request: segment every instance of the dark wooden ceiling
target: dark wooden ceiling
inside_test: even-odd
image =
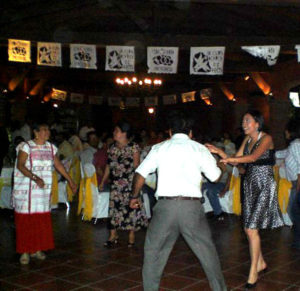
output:
[[[147,46],[179,46],[180,52],[178,74],[174,75],[161,75],[165,82],[162,92],[169,93],[176,88],[180,90],[194,90],[220,81],[227,82],[233,82],[248,72],[266,72],[274,70],[274,67],[269,67],[265,61],[251,56],[239,48],[243,45],[264,45],[268,44],[281,45],[281,51],[278,63],[288,62],[292,61],[297,62],[296,57],[295,44],[300,44],[300,1],[258,0],[222,0],[160,1],[156,0],[146,1],[139,0],[135,1],[67,0],[50,1],[40,0],[21,0],[9,1],[5,0],[0,3],[0,63],[2,83],[18,74],[24,73],[32,84],[41,79],[47,79],[45,86],[60,86],[70,90],[87,90],[91,88],[96,92],[114,88],[113,79],[120,74],[104,71],[105,45],[132,45],[136,47],[136,73],[146,75],[147,69],[146,50]],[[202,77],[189,75],[189,54],[191,46],[226,46],[224,76],[212,76]],[[98,70],[69,69],[69,43],[85,43],[97,45],[98,63]],[[35,45],[37,41],[59,42],[63,44],[63,68],[40,67],[36,65]],[[32,64],[27,64],[7,62],[7,38],[23,39],[32,41]]]

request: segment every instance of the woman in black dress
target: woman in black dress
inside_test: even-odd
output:
[[[240,164],[245,164],[246,171],[243,183],[244,196],[242,201],[244,229],[248,239],[251,259],[251,265],[248,280],[245,287],[249,289],[255,287],[258,277],[258,273],[266,269],[267,265],[263,257],[262,253],[259,233],[259,229],[274,228],[279,227],[284,225],[278,204],[276,184],[273,174],[273,166],[275,162],[273,141],[271,136],[262,131],[263,123],[263,118],[259,111],[255,110],[250,110],[244,116],[242,125],[246,136],[239,150],[234,157],[228,157],[224,151],[209,144],[207,146],[211,152],[220,155],[222,159],[221,162],[228,163],[235,165]]]

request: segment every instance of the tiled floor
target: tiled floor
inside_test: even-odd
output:
[[[133,290],[142,290],[142,282],[141,271],[145,231],[138,232],[136,248],[128,249],[126,233],[120,233],[121,242],[118,246],[112,249],[103,248],[103,243],[107,238],[108,234],[105,221],[100,221],[95,225],[89,222],[83,222],[76,214],[76,205],[72,205],[69,214],[63,206],[53,212],[53,221],[56,244],[56,250],[47,253],[48,257],[45,261],[32,260],[28,266],[21,266],[18,262],[19,257],[15,253],[15,233],[12,212],[5,210],[0,210],[0,290]],[[300,290],[300,251],[290,249],[291,235],[291,228],[286,227],[276,230],[262,232],[262,244],[266,260],[269,266],[268,271],[260,277],[259,282],[255,290]],[[229,290],[243,290],[243,286],[246,282],[249,265],[249,257],[247,243],[239,218],[233,216],[229,216],[222,222],[209,220],[220,258],[224,275]],[[161,290],[210,290],[206,277],[200,265],[183,240],[179,239],[170,257],[161,282]]]

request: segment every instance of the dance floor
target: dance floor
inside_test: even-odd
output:
[[[143,247],[145,231],[140,231],[137,236],[137,242],[134,248],[128,250],[126,233],[120,233],[120,244],[112,249],[103,248],[103,243],[107,238],[108,234],[105,221],[98,221],[96,225],[90,222],[83,222],[76,214],[76,205],[72,205],[69,214],[63,206],[53,212],[53,221],[56,249],[47,253],[48,258],[44,261],[32,260],[28,266],[21,266],[18,261],[19,256],[15,254],[15,232],[12,213],[6,210],[0,210],[0,290],[133,290],[142,290],[142,283],[141,270],[143,259]],[[262,242],[264,255],[269,267],[266,273],[260,275],[258,284],[255,290],[300,290],[300,251],[290,248],[291,240],[291,228],[286,227],[276,230],[262,232]],[[249,265],[249,258],[247,242],[238,217],[230,215],[226,217],[224,221],[209,221],[220,258],[225,279],[229,290],[243,290],[243,286],[246,282]],[[163,275],[161,282],[161,290],[210,290],[209,286],[204,273],[196,258],[181,237],[174,247]]]

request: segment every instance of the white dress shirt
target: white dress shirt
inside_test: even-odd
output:
[[[300,139],[295,139],[295,140],[291,142],[287,149],[284,150],[276,151],[276,158],[280,159],[284,159],[285,163],[287,180],[291,181],[296,181],[298,177],[298,174],[300,174]]]
[[[218,179],[222,171],[217,167],[215,159],[206,147],[192,140],[185,134],[178,133],[180,134],[174,134],[171,139],[155,145],[152,148],[150,152],[145,159],[135,171],[145,178],[151,173],[153,173],[157,168],[158,176],[158,182],[157,186],[156,197],[163,196],[176,196],[201,197],[202,195],[200,187],[202,178],[202,173],[212,182]]]

